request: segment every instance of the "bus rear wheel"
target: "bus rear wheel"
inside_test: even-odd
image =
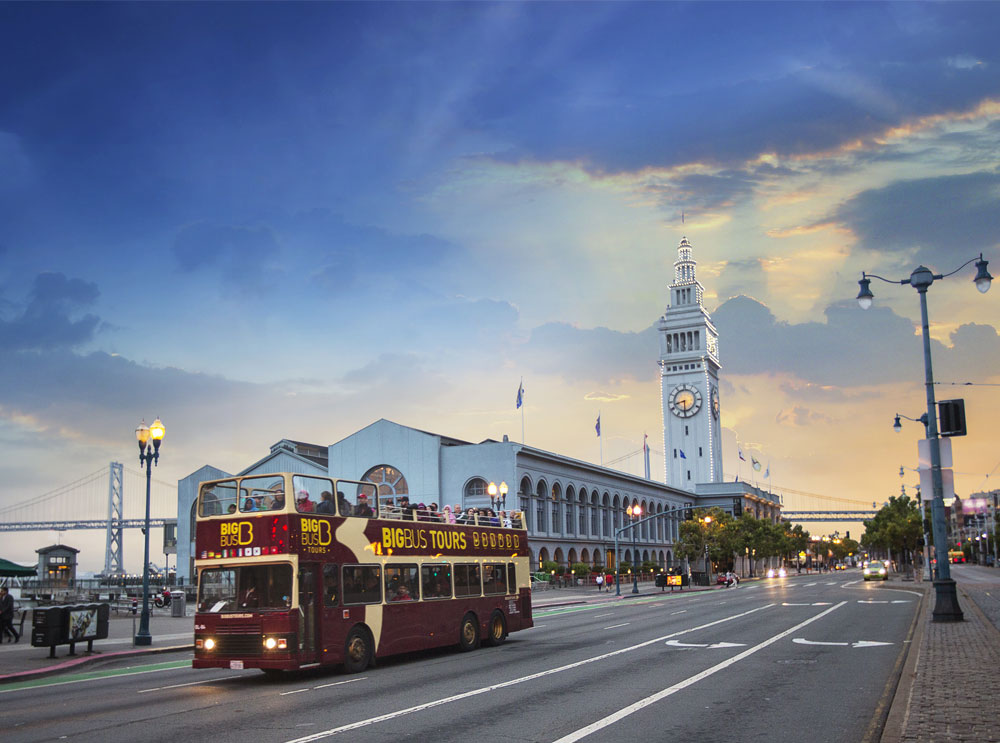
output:
[[[355,627],[350,630],[345,642],[344,661],[344,668],[347,673],[356,673],[364,671],[371,663],[372,648],[368,633],[362,627]]]
[[[478,620],[474,614],[468,613],[463,618],[460,626],[459,641],[459,648],[462,652],[466,652],[474,650],[478,647],[480,641]]]
[[[505,618],[503,613],[499,610],[494,610],[491,616],[489,624],[487,637],[485,639],[486,644],[490,646],[499,646],[504,642],[507,636],[507,631]]]

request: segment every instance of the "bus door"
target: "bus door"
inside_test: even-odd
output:
[[[316,617],[318,609],[316,598],[316,590],[317,572],[314,565],[300,565],[298,574],[299,608],[299,648],[301,660],[308,663],[316,661],[316,656],[318,623]]]

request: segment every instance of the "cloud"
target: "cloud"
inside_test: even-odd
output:
[[[585,380],[603,384],[610,384],[622,379],[649,380],[656,377],[659,349],[657,332],[653,326],[639,333],[615,331],[604,327],[582,329],[563,323],[547,323],[532,330],[524,349],[534,370],[576,380]]]
[[[261,278],[270,257],[275,263],[278,245],[273,231],[267,227],[252,227],[214,224],[209,222],[200,222],[182,227],[173,240],[172,251],[181,272],[188,273],[208,269],[216,269],[228,277],[238,279]]]
[[[584,397],[585,400],[590,401],[606,402],[611,403],[629,399],[631,395],[623,394],[619,394],[601,391],[588,392]]]
[[[972,255],[1000,244],[1000,171],[979,171],[970,174],[944,176],[896,182],[882,188],[863,191],[840,206],[832,218],[850,229],[857,237],[857,249],[873,256],[885,252],[894,253],[931,266],[941,271],[952,270]]]
[[[43,273],[36,276],[26,306],[21,314],[8,321],[0,321],[0,345],[8,351],[55,349],[76,347],[92,340],[100,322],[97,316],[89,313],[74,319],[82,307],[93,304],[99,294],[96,284],[77,279],[68,279],[61,273]]]
[[[802,406],[796,405],[791,408],[780,411],[777,415],[775,420],[780,425],[798,427],[807,426],[811,424],[832,422],[829,417],[821,413],[816,412]]]

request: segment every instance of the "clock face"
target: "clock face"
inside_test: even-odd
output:
[[[718,419],[720,410],[719,393],[718,389],[714,384],[711,389],[711,399],[710,401],[712,413],[714,418]]]
[[[681,384],[674,388],[669,396],[668,403],[670,409],[673,414],[682,418],[687,418],[696,414],[700,409],[702,402],[701,394],[695,387],[685,384]]]

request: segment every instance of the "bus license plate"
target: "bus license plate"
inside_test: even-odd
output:
[[[230,669],[235,670],[244,670],[244,662],[241,660],[231,660],[229,665]]]

